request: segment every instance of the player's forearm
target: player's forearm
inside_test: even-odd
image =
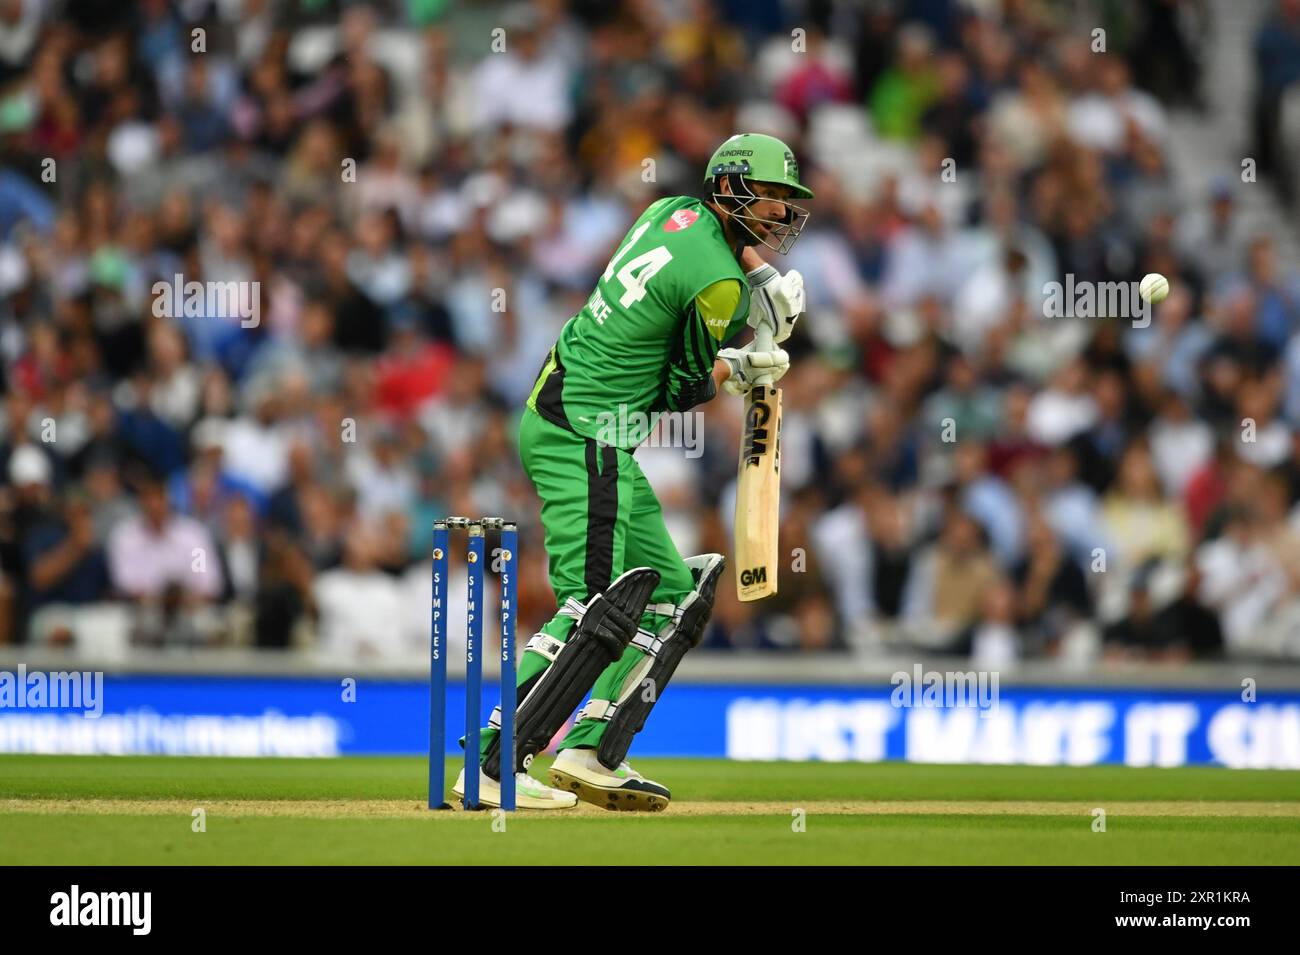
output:
[[[740,262],[743,269],[747,273],[759,268],[767,263],[752,246],[746,246],[741,253]]]
[[[712,375],[715,383],[715,388],[720,391],[724,382],[729,379],[731,372],[730,366],[726,361],[719,359],[715,359]]]

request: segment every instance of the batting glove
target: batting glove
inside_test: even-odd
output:
[[[773,341],[779,344],[790,337],[798,317],[806,311],[806,299],[802,276],[797,270],[791,270],[783,275],[770,265],[765,265],[747,274],[751,290],[751,300],[749,324],[755,328],[763,321],[767,321],[774,330]]]
[[[729,377],[723,383],[724,390],[734,395],[743,396],[751,390],[757,377],[768,376],[774,385],[789,369],[790,361],[788,353],[777,347],[769,351],[754,351],[754,343],[750,342],[742,348],[725,348],[719,351],[717,357],[728,364],[730,371]]]

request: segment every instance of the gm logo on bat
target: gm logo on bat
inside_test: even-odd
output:
[[[771,406],[766,402],[762,387],[758,386],[754,389],[755,393],[754,400],[747,410],[742,457],[749,465],[756,465],[761,457],[766,454],[770,435],[767,426],[772,413]]]
[[[743,570],[740,578],[742,586],[747,587],[762,583],[766,583],[767,579],[767,573],[766,566],[760,566],[755,568]]]

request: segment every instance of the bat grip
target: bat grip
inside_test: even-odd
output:
[[[754,337],[754,351],[770,351],[774,349],[774,329],[768,321],[761,321],[755,326]],[[755,376],[754,385],[769,387],[772,385],[772,379],[770,374]]]

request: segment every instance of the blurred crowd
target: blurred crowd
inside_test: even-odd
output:
[[[771,132],[792,144],[816,196],[808,229],[779,267],[801,269],[811,296],[785,387],[781,592],[762,604],[740,604],[729,581],[718,598],[708,647],[807,651],[920,645],[993,665],[1036,656],[1076,661],[1300,655],[1300,276],[1270,235],[1248,231],[1239,210],[1237,169],[1202,194],[1171,174],[1167,109],[1198,107],[1198,50],[1167,2],[1061,5],[1012,0],[781,3],[777,0],[541,0],[525,4],[314,0],[0,0],[0,543],[0,641],[118,646],[257,646],[390,659],[428,647],[430,525],[437,514],[503,515],[521,522],[521,634],[553,613],[536,498],[518,463],[514,436],[522,404],[562,323],[578,310],[630,222],[656,196],[700,192],[703,166],[718,142],[735,131]],[[729,549],[741,404],[724,395],[700,411],[700,453],[650,446],[637,452],[683,554]],[[1121,317],[1047,318],[1042,293],[1048,282],[1132,282],[1160,271],[1174,289],[1145,328]],[[243,298],[161,296],[158,284],[238,288]],[[1258,46],[1281,76],[1298,66],[1295,44]],[[1298,5],[1281,3],[1276,23],[1300,36]]]

